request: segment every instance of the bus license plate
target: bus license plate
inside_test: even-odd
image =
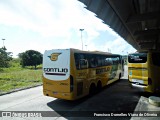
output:
[[[136,79],[132,79],[132,83],[133,82],[144,84],[144,81],[142,80]]]

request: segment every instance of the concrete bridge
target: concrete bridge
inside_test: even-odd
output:
[[[86,9],[93,12],[97,15],[97,17],[103,20],[105,24],[109,25],[115,31],[137,50],[144,50],[153,49],[160,50],[160,4],[160,0],[78,0],[83,3],[87,6]]]

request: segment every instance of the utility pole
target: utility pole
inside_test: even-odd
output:
[[[83,42],[82,35],[82,31],[85,29],[79,29],[81,32],[81,37],[82,47],[82,51],[83,49]]]

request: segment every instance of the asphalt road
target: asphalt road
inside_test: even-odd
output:
[[[150,96],[149,94],[140,93],[139,91],[130,88],[127,79],[128,74],[126,68],[124,77],[121,80],[114,83],[106,87],[100,92],[93,96],[88,96],[79,100],[75,101],[68,101],[44,96],[42,90],[42,86],[20,91],[13,93],[1,96],[0,97],[0,111],[8,111],[6,112],[15,111],[20,111],[24,112],[29,111],[36,111],[34,112],[43,111],[52,111],[51,113],[49,112],[42,112],[47,115],[51,117],[44,117],[40,118],[36,117],[19,117],[21,116],[15,117],[6,117],[3,115],[0,119],[6,120],[17,119],[23,120],[27,120],[38,119],[36,120],[46,119],[50,120],[51,119],[77,119],[91,119],[91,117],[95,119],[126,119],[128,120],[132,118],[130,117],[98,117],[94,117],[94,114],[94,113],[98,114],[98,113],[102,114],[103,113],[122,113],[129,112],[133,113],[136,109],[142,109],[142,101],[140,107],[138,103],[143,95],[146,98]],[[85,117],[85,116],[93,114],[93,116],[90,117]],[[76,114],[78,117],[75,118]],[[154,107],[151,108],[154,110]],[[160,109],[156,109],[156,110],[160,110]],[[57,115],[52,115],[55,114]]]

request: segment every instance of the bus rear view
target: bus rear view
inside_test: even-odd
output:
[[[133,87],[135,87],[141,89],[143,92],[144,90],[144,89],[148,88],[148,68],[147,53],[145,52],[141,52],[143,53],[137,53],[129,54],[128,57],[128,77],[129,81]]]
[[[153,51],[149,50],[151,51],[135,53],[131,54],[128,55],[128,77],[129,81],[133,87],[139,88],[140,90],[148,92],[159,92],[160,90],[160,73],[159,75],[160,67],[160,52],[156,51]]]
[[[45,51],[44,55],[43,56],[43,91],[44,95],[59,98],[64,98],[70,100],[72,98],[71,91],[72,90],[71,86],[72,82],[70,78],[70,50],[68,49],[60,49],[62,50],[56,49],[58,50],[51,50]]]

